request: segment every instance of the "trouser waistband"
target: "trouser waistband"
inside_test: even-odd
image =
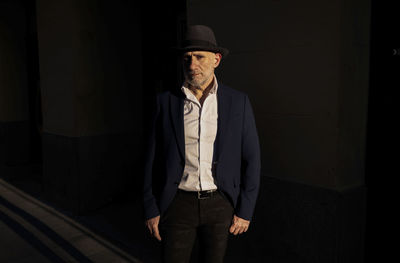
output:
[[[218,194],[218,190],[216,189],[200,191],[187,191],[179,189],[178,190],[179,194],[180,193],[192,195],[196,195],[198,199],[207,199],[217,194]]]

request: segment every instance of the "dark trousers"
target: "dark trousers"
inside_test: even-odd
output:
[[[218,192],[216,192],[210,197],[206,199],[198,199],[197,192],[187,192],[178,190],[177,194],[165,213],[161,216],[159,228],[162,241],[163,259],[165,263],[185,263],[189,262],[193,246],[196,238],[198,238],[199,244],[199,254],[201,262],[214,263],[222,263],[226,250],[230,226],[232,221],[233,213],[233,208],[229,201]]]

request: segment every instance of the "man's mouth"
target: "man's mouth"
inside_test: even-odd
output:
[[[190,76],[195,77],[200,75],[202,73],[190,73]]]

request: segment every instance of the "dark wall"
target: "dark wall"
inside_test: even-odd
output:
[[[27,10],[24,1],[10,1],[2,0],[0,3],[0,100],[0,163],[6,163],[12,165],[25,163],[29,161],[29,122],[28,99],[28,79],[27,66],[28,56],[26,39],[27,39],[27,18],[26,14]]]
[[[36,5],[37,28],[43,120],[43,180],[46,196],[51,200],[77,212],[87,211],[108,203],[117,194],[129,191],[130,198],[134,198],[140,179],[134,173],[134,167],[139,166],[141,139],[143,135],[142,68],[140,4],[133,1],[94,1],[55,1],[37,0]]]
[[[398,173],[398,156],[397,151],[399,147],[397,121],[399,113],[397,102],[398,96],[400,61],[400,35],[395,33],[400,26],[400,22],[398,18],[399,3],[395,1],[372,1],[371,39],[370,93],[369,97],[367,147],[367,165],[366,182],[368,189],[368,194],[366,244],[366,254],[367,262],[384,262],[396,257],[398,249],[395,242],[382,242],[390,237],[399,236],[399,215],[394,211],[397,206],[398,192],[398,185],[394,183]]]

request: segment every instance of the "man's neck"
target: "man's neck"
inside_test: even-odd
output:
[[[208,93],[210,89],[214,86],[214,77],[212,76],[204,85],[200,86],[193,86],[187,83],[188,88],[192,91],[195,96],[200,95],[200,98],[202,94],[204,94]]]
[[[211,77],[207,84],[204,85],[200,87],[195,87],[188,84],[188,87],[189,89],[195,96],[200,103],[202,105],[205,99],[208,95],[208,94],[214,85],[214,77]]]

